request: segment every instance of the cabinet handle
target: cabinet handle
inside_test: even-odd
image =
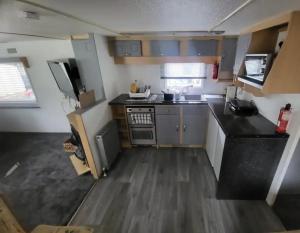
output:
[[[179,129],[179,125],[176,125],[176,130],[178,133]]]
[[[186,126],[184,123],[183,128],[184,133],[185,132],[187,127]]]

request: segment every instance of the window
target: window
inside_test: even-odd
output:
[[[36,97],[33,91],[30,81],[26,72],[23,64],[19,58],[9,58],[5,59],[0,59],[0,106],[17,107],[37,107],[37,102]]]
[[[203,63],[166,63],[161,66],[161,77],[162,79],[166,79],[165,84],[166,89],[172,90],[175,91],[183,91],[183,89],[187,89],[194,88],[198,89],[202,87],[202,82],[206,77],[206,65]]]

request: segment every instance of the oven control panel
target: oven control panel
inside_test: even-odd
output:
[[[129,125],[154,125],[154,108],[152,107],[129,107],[131,108],[127,108],[127,116]]]
[[[129,116],[131,120],[131,124],[136,124],[140,125],[149,124],[153,124],[152,118],[151,114],[147,113],[133,113],[129,115]]]

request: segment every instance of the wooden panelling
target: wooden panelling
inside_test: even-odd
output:
[[[292,14],[290,23],[288,24],[288,28],[287,37],[274,62],[266,81],[264,85],[263,92],[266,93],[300,93],[300,56],[300,49],[299,45],[300,37],[300,12],[296,12]]]
[[[255,96],[260,97],[265,95],[263,94],[262,90],[247,84],[244,84],[244,87],[241,89],[245,89],[244,90],[251,93]]]
[[[148,40],[144,40],[140,43],[142,43],[142,56],[148,57],[151,56],[150,43],[150,41]]]
[[[197,62],[209,64],[213,64],[220,61],[220,57],[218,56],[173,56],[171,57],[116,57],[114,58],[115,64],[153,64],[174,63],[190,63]]]
[[[278,29],[274,28],[269,28],[271,29],[266,29],[261,31],[255,32],[252,34],[252,38],[248,49],[248,53],[273,53],[275,49],[277,39],[278,35]]]
[[[26,233],[22,227],[20,225],[5,203],[1,196],[0,197],[0,232],[3,233]]]
[[[254,31],[252,35],[249,47],[246,53],[275,53],[275,49],[279,33],[284,30],[287,30],[287,36],[281,48],[274,59],[271,69],[261,89],[253,87],[247,84],[244,85],[244,89],[257,96],[261,96],[264,94],[272,94],[279,93],[277,94],[294,93],[300,93],[300,80],[299,75],[300,71],[300,67],[299,63],[300,59],[300,49],[299,45],[300,37],[300,10],[286,15],[281,15],[278,19],[274,18],[265,22],[263,22],[257,26],[253,27],[250,31]],[[238,74],[241,75],[244,73],[244,64],[240,65]]]
[[[180,56],[188,56],[188,40],[184,39],[181,39],[180,42]]]
[[[291,17],[291,13],[285,13],[278,16],[273,17],[258,23],[242,31],[241,34],[244,34],[254,32],[265,29],[280,25],[285,24],[289,22]]]
[[[149,40],[182,40],[180,39],[188,40],[192,40],[190,39],[197,40],[220,40],[223,38],[220,36],[172,36],[154,35],[135,35],[133,36],[125,36],[121,37],[109,38],[109,40],[140,40],[144,41]]]
[[[85,152],[88,165],[90,167],[91,171],[91,173],[95,179],[98,179],[100,175],[100,174],[97,173],[97,171],[94,159],[90,146],[85,128],[83,122],[82,118],[80,113],[75,111],[67,115],[67,117],[70,123],[78,132],[80,136],[81,141]]]
[[[129,130],[127,118],[126,110],[125,106],[121,105],[112,105],[111,108],[113,119],[117,120],[119,135],[121,146],[123,148],[131,148],[132,146],[130,140]]]
[[[27,57],[21,57],[19,58],[20,60],[23,64],[25,68],[30,68],[30,67]]]

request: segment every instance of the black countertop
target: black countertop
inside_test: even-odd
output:
[[[164,95],[158,94],[156,100],[145,100],[136,101],[131,101],[128,94],[121,94],[110,102],[109,105],[194,105],[206,105],[208,104],[211,110],[222,129],[227,137],[247,137],[251,138],[255,137],[270,138],[287,138],[290,136],[287,134],[278,134],[275,130],[277,126],[260,114],[255,115],[251,116],[239,116],[234,114],[230,109],[224,98],[219,98],[215,99],[211,98],[208,98],[202,101],[189,102],[173,101],[164,101],[163,96]]]
[[[122,94],[120,95],[111,101],[110,100],[109,105],[179,105],[184,104],[182,105],[190,104],[194,104],[198,105],[207,104],[207,100],[206,99],[201,101],[175,101],[177,100],[171,101],[164,101],[164,97],[163,94],[154,94],[158,96],[153,100],[151,100],[151,96],[149,99],[145,100],[134,100],[130,99],[128,94]]]
[[[222,129],[227,137],[251,137],[274,138],[287,138],[290,136],[287,134],[277,134],[275,130],[277,126],[260,114],[255,115],[251,116],[240,116],[236,115],[230,110],[228,105],[225,100],[215,99],[209,99],[208,104],[211,110]]]

